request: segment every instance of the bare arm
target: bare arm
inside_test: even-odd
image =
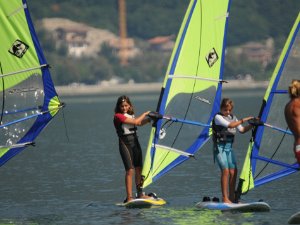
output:
[[[151,111],[146,111],[148,112],[145,112],[138,117],[136,118],[126,118],[124,122],[124,123],[128,124],[132,124],[136,126],[141,126],[145,124],[150,122],[151,121],[150,118],[146,118],[146,117],[149,113]]]
[[[228,128],[235,128],[247,121],[251,119],[253,119],[253,117],[247,117],[245,118],[244,118],[240,120],[231,122],[228,126]],[[252,125],[250,124],[246,126],[243,126],[240,130],[239,129],[240,133],[244,133],[248,131],[252,128]]]

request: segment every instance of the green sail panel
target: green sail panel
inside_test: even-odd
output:
[[[8,89],[23,81],[29,77],[33,74],[37,74],[41,75],[40,69],[35,70],[21,73],[16,76],[9,75],[10,73],[14,73],[30,68],[39,68],[40,66],[39,60],[36,52],[34,47],[29,46],[34,46],[27,22],[24,10],[23,11],[24,5],[21,1],[10,1],[8,5],[7,1],[1,0],[1,4],[0,15],[2,34],[7,34],[9,35],[4,35],[1,39],[0,51],[1,55],[1,71],[2,75],[8,74],[5,78],[5,89]],[[0,91],[2,91],[3,85],[0,86]],[[10,57],[7,53],[11,54]],[[16,60],[17,57],[20,60]]]
[[[175,167],[194,155],[208,140],[210,136],[209,129],[213,116],[219,109],[221,95],[223,71],[225,47],[225,36],[228,20],[230,1],[226,0],[191,0],[189,4],[179,32],[175,44],[164,80],[157,108],[158,113],[172,119],[161,119],[156,122],[153,127],[150,136],[142,174],[144,178],[144,188]]]
[[[37,38],[33,24],[30,17],[28,6],[26,0],[0,0],[0,28],[2,35],[0,47],[0,117],[0,133],[1,137],[0,142],[0,166],[23,150],[28,146],[33,145],[34,140],[49,122],[62,106],[59,100],[52,81],[48,65]]]

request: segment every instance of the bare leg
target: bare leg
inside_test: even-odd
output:
[[[131,201],[133,199],[132,194],[132,185],[133,171],[134,173],[133,169],[130,169],[126,171],[125,178],[126,191],[127,197],[127,201]]]
[[[229,169],[229,198],[233,203],[235,200],[235,189],[237,174],[237,169]]]
[[[228,183],[229,173],[229,169],[223,169],[221,172],[221,183],[222,195],[222,199],[224,203],[233,203],[229,200],[228,195]]]
[[[141,183],[141,167],[136,167],[135,170],[135,181],[136,185],[140,185]]]

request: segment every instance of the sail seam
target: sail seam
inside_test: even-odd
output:
[[[215,18],[215,20],[220,20],[225,18],[226,20],[229,16],[229,12],[228,12],[225,14]]]
[[[8,18],[13,16],[18,13],[22,10],[26,8],[27,8],[27,4],[25,3],[23,4],[21,4],[23,5],[19,7],[15,10],[6,16],[8,17]]]

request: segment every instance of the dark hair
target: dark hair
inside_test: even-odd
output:
[[[234,104],[232,100],[228,98],[223,98],[221,104],[220,108],[223,109],[221,108],[226,108],[227,106],[231,106],[233,109],[234,105]]]
[[[134,113],[134,109],[132,104],[128,96],[122,95],[124,96],[120,96],[117,101],[115,108],[115,113],[121,113],[120,105],[124,102],[128,103],[130,106],[130,107],[127,113],[130,115],[133,115]]]

